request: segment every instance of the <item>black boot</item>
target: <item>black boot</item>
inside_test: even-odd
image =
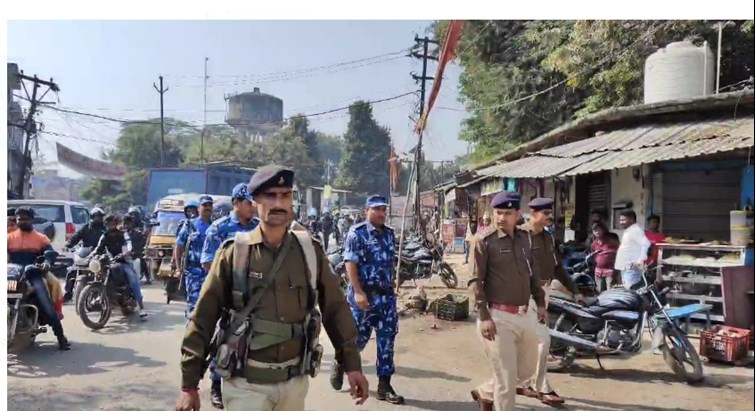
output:
[[[213,381],[211,388],[211,402],[213,406],[218,409],[224,409],[223,401],[222,397],[221,382],[217,382]]]
[[[391,378],[389,377],[380,377],[378,386],[377,395],[377,399],[381,401],[385,401],[389,403],[399,405],[404,404],[404,398],[396,393],[393,389],[390,382]]]
[[[71,345],[70,343],[65,336],[61,336],[59,337],[58,338],[59,350],[64,351],[72,350],[71,349]]]
[[[333,389],[339,392],[342,388],[344,380],[344,371],[341,365],[335,362],[331,372],[330,379],[330,383]]]

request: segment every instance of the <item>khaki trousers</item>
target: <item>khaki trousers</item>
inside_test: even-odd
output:
[[[305,400],[309,386],[309,377],[300,375],[285,382],[268,384],[250,384],[243,378],[233,378],[229,380],[223,380],[222,390],[225,409],[229,411],[305,411]]]
[[[538,338],[535,325],[530,314],[517,315],[491,309],[491,316],[497,328],[496,339],[492,341],[485,340],[479,331],[480,325],[478,320],[478,334],[483,343],[484,351],[493,368],[493,379],[484,383],[477,389],[485,399],[493,400],[496,411],[515,411],[515,405],[517,381],[528,378],[534,374],[537,361],[538,350],[537,352]]]
[[[547,324],[540,324],[537,319],[537,308],[533,298],[531,299],[529,309],[527,315],[534,325],[533,326],[537,336],[537,355],[536,364],[531,375],[518,379],[518,388],[526,388],[530,387],[540,393],[549,393],[553,391],[548,381],[547,374],[547,361],[549,353],[550,343],[550,339],[549,330]],[[477,388],[481,398],[486,400],[493,401],[494,393],[494,379],[489,379]],[[546,308],[548,304],[550,293],[550,286],[544,286]]]

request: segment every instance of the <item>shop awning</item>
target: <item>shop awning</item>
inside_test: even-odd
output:
[[[577,161],[579,165],[560,174],[564,176],[572,176],[659,162],[691,158],[752,148],[755,141],[753,129],[755,122],[753,118],[741,118],[723,121],[704,121],[671,125],[660,127],[648,127],[620,130],[579,142],[541,151],[537,155],[553,155],[560,156],[551,158],[569,158]],[[588,161],[578,161],[584,159]]]
[[[548,157],[537,155],[530,156],[478,171],[479,174],[483,174],[487,177],[516,178],[544,178],[557,176],[582,164],[600,156],[594,153],[576,158]]]

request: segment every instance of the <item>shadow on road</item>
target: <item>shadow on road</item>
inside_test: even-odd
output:
[[[66,375],[90,375],[107,372],[115,368],[135,364],[142,368],[150,368],[166,366],[165,362],[138,355],[135,350],[127,348],[107,346],[99,344],[73,342],[72,352],[60,352],[57,348],[57,344],[47,344],[39,346],[31,347],[19,355],[8,355],[8,376],[23,378],[33,378],[58,377]],[[78,351],[83,355],[70,355]]]
[[[661,383],[666,384],[684,384],[672,371],[659,371],[636,369],[615,369],[607,368],[603,370],[596,368],[582,366],[578,366],[567,372],[571,377],[588,379],[603,378],[620,381],[655,384]],[[704,382],[694,385],[697,387],[708,387],[719,388],[739,384],[745,384],[753,381],[752,376],[715,374],[706,374]],[[705,370],[709,370],[706,366]]]
[[[58,387],[43,393],[28,392],[22,387],[15,390],[13,395],[8,398],[8,410],[116,410],[163,411],[172,409],[177,395],[177,388],[171,384],[139,384],[129,381],[120,381],[112,384],[83,387],[75,391],[62,390]],[[204,403],[202,409],[205,409]]]
[[[607,402],[582,399],[570,399],[565,408],[583,411],[623,411],[629,409],[633,411],[704,411],[708,409],[694,409],[674,407],[673,408],[659,407],[652,407],[636,405],[618,404]]]
[[[185,327],[185,304],[156,304],[145,303],[145,310],[149,315],[146,321],[142,321],[135,313],[128,316],[123,316],[119,311],[115,310],[108,323],[105,327],[99,330],[93,330],[93,332],[104,335],[115,335],[138,331],[162,332],[167,330]]]
[[[468,401],[440,401],[426,400],[406,399],[406,407],[412,407],[423,410],[438,411],[476,411],[480,409],[478,405],[470,400]]]
[[[439,379],[457,382],[467,382],[472,381],[468,378],[451,374],[441,371],[437,371],[427,370],[403,366],[396,366],[396,374],[411,379],[421,378],[430,379]]]

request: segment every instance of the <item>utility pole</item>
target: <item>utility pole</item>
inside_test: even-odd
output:
[[[326,184],[329,185],[330,185],[331,179],[331,167],[333,164],[329,158],[325,163],[326,169]]]
[[[421,46],[422,50],[422,55],[415,51],[410,52],[412,57],[422,60],[422,75],[418,76],[412,73],[414,80],[420,84],[420,97],[419,118],[422,118],[425,108],[426,84],[427,80],[434,80],[434,77],[427,77],[427,66],[428,60],[438,60],[436,57],[429,55],[429,44],[439,45],[438,42],[427,37],[421,38],[415,35],[415,39],[416,46]],[[418,142],[415,154],[415,165],[416,169],[415,176],[416,180],[415,201],[415,215],[417,228],[417,232],[424,236],[424,225],[421,220],[420,178],[421,174],[422,152],[422,143],[423,135],[421,132],[418,137]]]
[[[47,94],[51,90],[56,93],[60,91],[58,85],[54,82],[52,78],[48,81],[41,80],[35,75],[32,77],[26,76],[21,70],[17,77],[20,79],[30,105],[23,127],[25,134],[24,148],[23,152],[22,165],[17,188],[21,198],[26,197],[28,182],[31,176],[31,166],[30,145],[32,138],[36,138],[37,128],[34,118],[40,102]],[[33,83],[31,95],[30,97],[28,90],[24,81],[29,81]],[[41,85],[47,86],[47,90],[38,98],[38,91]]]
[[[170,89],[168,88],[164,88],[163,81],[163,76],[159,76],[159,81],[160,87],[158,88],[153,82],[153,86],[157,91],[160,95],[160,121],[161,127],[160,154],[160,166],[163,167],[164,165],[164,139],[165,135],[164,120],[164,93]]]
[[[209,58],[205,57],[204,68],[204,106],[203,110],[204,114],[203,119],[203,127],[200,139],[200,164],[204,165],[204,141],[206,132],[207,116],[207,84],[209,78],[207,72],[208,62]]]

